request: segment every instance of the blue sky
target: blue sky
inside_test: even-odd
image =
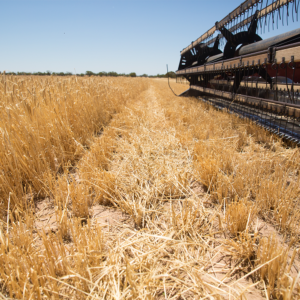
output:
[[[95,72],[106,71],[115,71],[119,73],[126,73],[135,72],[139,75],[145,73],[151,75],[166,73],[166,64],[169,64],[169,70],[176,71],[180,57],[180,51],[240,4],[241,0],[111,0],[0,0],[1,14],[0,38],[1,42],[0,53],[1,60],[0,71],[6,70],[13,72],[21,71],[30,72],[44,71],[82,73],[88,70]],[[299,22],[292,23],[290,19],[290,26],[262,35],[266,37],[299,27]]]

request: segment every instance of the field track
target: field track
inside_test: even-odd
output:
[[[299,149],[288,148],[281,140],[256,125],[208,105],[194,98],[176,98],[168,88],[166,80],[137,79],[121,79],[122,87],[116,78],[101,82],[95,95],[105,90],[97,101],[109,100],[116,89],[121,101],[105,106],[111,117],[101,125],[101,130],[91,129],[92,134],[84,146],[79,134],[74,140],[83,145],[72,152],[76,158],[61,162],[61,167],[49,168],[50,180],[36,171],[35,176],[46,185],[44,194],[38,194],[37,185],[32,185],[22,196],[12,189],[9,195],[2,191],[3,220],[0,235],[0,278],[1,296],[19,299],[229,299],[290,299],[299,297],[298,273],[300,269],[299,254],[299,176],[300,156]],[[82,86],[95,86],[101,78],[82,78]],[[176,93],[183,92],[187,87],[171,81]],[[142,86],[137,93],[130,92],[130,85]],[[66,108],[60,117],[62,123],[68,124],[63,118],[70,112]],[[71,116],[67,131],[73,131]],[[7,199],[14,199],[15,207],[11,207]],[[69,96],[73,95],[65,82]]]

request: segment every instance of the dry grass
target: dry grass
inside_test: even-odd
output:
[[[261,299],[290,299],[299,297],[298,273],[299,217],[299,177],[300,155],[298,149],[288,149],[278,140],[255,126],[234,116],[216,110],[193,99],[175,98],[168,89],[166,81],[145,79],[55,78],[2,77],[0,88],[0,103],[3,107],[1,119],[1,200],[2,220],[0,226],[0,296],[21,299]],[[177,92],[182,92],[187,86],[172,83]],[[272,236],[264,231],[264,226],[272,226]],[[102,210],[101,217],[95,215],[95,208]]]
[[[298,203],[299,195],[299,178],[300,154],[299,149],[287,149],[280,140],[265,131],[246,121],[241,120],[234,116],[213,109],[192,99],[187,103],[184,98],[179,105],[182,111],[178,112],[178,107],[169,108],[170,119],[179,128],[185,129],[194,141],[194,165],[198,180],[204,185],[214,201],[219,204],[225,206],[235,200],[247,199],[254,202],[261,217],[273,222],[282,233],[299,236],[298,225],[299,207]]]
[[[93,142],[96,135],[101,133],[104,126],[108,124],[114,114],[119,112],[128,99],[135,97],[148,86],[145,80],[133,82],[128,79],[122,79],[116,87],[113,79],[83,78],[70,77],[62,79],[58,77],[48,77],[44,78],[7,76],[3,75],[0,83],[0,96],[1,114],[0,119],[1,137],[0,162],[2,169],[0,176],[2,208],[6,207],[10,196],[10,205],[15,211],[19,206],[21,211],[24,204],[21,200],[30,190],[34,191],[36,197],[43,197],[51,192],[51,186],[52,177],[68,168],[73,166]]]

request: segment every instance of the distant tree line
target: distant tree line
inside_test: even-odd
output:
[[[104,72],[95,73],[91,71],[86,71],[85,73],[77,74],[76,75],[77,76],[105,76],[116,77],[120,76],[125,77],[139,77],[160,78],[165,78],[169,77],[171,78],[175,78],[176,76],[174,72],[169,72],[165,74],[149,75],[145,74],[141,75],[136,75],[135,71],[128,74],[113,72]],[[25,75],[32,76],[30,75],[39,76],[51,76],[49,75],[58,76],[69,76],[74,75],[70,72],[55,72],[48,71],[44,72],[6,72],[6,75]]]

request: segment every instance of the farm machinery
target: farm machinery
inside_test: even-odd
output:
[[[225,108],[242,116],[256,121],[263,126],[276,133],[296,143],[300,143],[300,28],[263,40],[259,34],[266,30],[276,29],[279,23],[298,20],[299,0],[247,0],[234,10],[191,44],[181,51],[179,66],[176,72],[177,77],[185,77],[191,87],[180,96],[195,96],[220,108]]]

